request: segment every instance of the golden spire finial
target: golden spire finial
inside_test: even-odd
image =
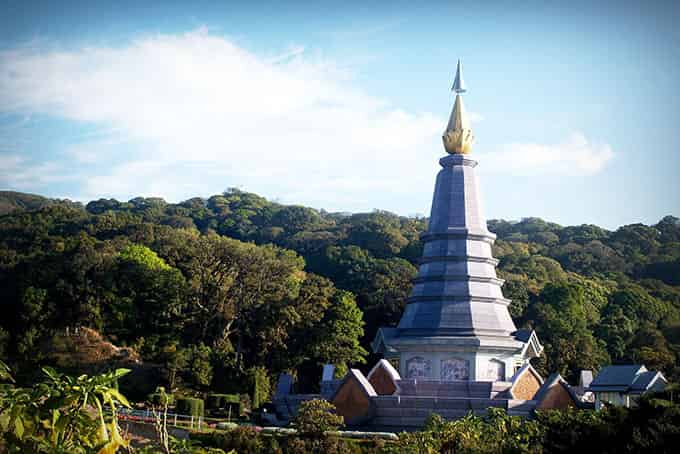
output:
[[[456,92],[456,96],[452,112],[446,129],[442,137],[446,151],[451,154],[465,154],[469,153],[474,139],[463,103],[461,94],[466,91],[462,75],[462,67],[459,59],[454,83],[452,87],[452,91]]]

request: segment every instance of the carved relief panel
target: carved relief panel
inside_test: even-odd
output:
[[[446,381],[469,380],[469,361],[458,358],[453,358],[449,359],[441,360],[440,377],[442,381]]]
[[[490,360],[487,364],[487,369],[486,378],[490,380],[497,381],[505,381],[505,366],[503,362],[496,360]]]
[[[406,363],[407,369],[407,378],[431,378],[431,361],[419,356],[408,359]]]

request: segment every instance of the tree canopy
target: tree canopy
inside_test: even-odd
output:
[[[355,214],[330,213],[305,207],[277,204],[255,194],[230,189],[223,194],[171,204],[159,198],[135,198],[124,203],[110,198],[81,204],[16,193],[1,193],[5,208],[0,217],[0,353],[21,376],[51,361],[48,345],[67,328],[83,326],[98,330],[113,343],[134,348],[146,362],[164,365],[166,380],[176,385],[228,391],[235,384],[245,382],[251,368],[264,368],[273,379],[280,371],[319,370],[322,362],[335,362],[339,368],[362,365],[377,327],[395,325],[401,316],[423,248],[419,236],[427,228],[427,219],[400,216],[382,211]],[[640,362],[658,368],[671,378],[680,376],[680,284],[680,220],[669,215],[654,225],[634,224],[611,231],[592,225],[564,227],[532,217],[517,222],[492,220],[488,228],[499,236],[494,246],[500,277],[506,280],[504,294],[513,300],[509,310],[518,328],[535,327],[547,351],[536,365],[544,373],[557,371],[573,379],[581,368],[598,368],[611,362]]]

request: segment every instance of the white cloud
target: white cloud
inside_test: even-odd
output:
[[[348,192],[366,189],[367,180],[391,181],[395,170],[417,157],[417,150],[437,136],[445,121],[429,113],[407,113],[353,88],[348,71],[321,57],[308,57],[302,47],[293,47],[278,56],[259,56],[241,48],[222,37],[200,30],[186,34],[149,36],[120,48],[85,48],[73,51],[25,48],[0,53],[0,109],[16,113],[41,113],[100,126],[125,140],[145,145],[142,151],[110,168],[98,167],[84,182],[83,196],[124,195],[158,191],[157,195],[184,197],[195,195],[180,189],[205,185],[201,193],[214,193],[234,184],[236,178],[249,190],[260,191],[275,179],[281,193],[296,193],[304,199],[314,198],[321,192],[336,189]],[[73,161],[90,164],[124,155],[116,147],[96,138],[70,146],[65,152]],[[212,180],[201,173],[188,174],[184,168],[210,170]]]
[[[18,169],[22,162],[21,157],[17,154],[0,154],[0,169],[8,173],[14,171]]]
[[[493,172],[502,172],[527,176],[531,175],[552,174],[573,176],[582,175],[592,175],[598,173],[615,156],[610,145],[592,143],[581,133],[574,133],[566,140],[558,144],[514,143],[503,146],[497,151],[484,154],[484,169]]]
[[[365,210],[384,206],[385,199],[393,200],[395,210],[401,197],[419,191],[429,200],[437,159],[443,154],[440,135],[447,119],[428,113],[407,112],[354,88],[350,72],[332,61],[310,54],[301,46],[290,47],[279,55],[261,56],[243,49],[227,39],[201,29],[184,35],[152,35],[118,48],[89,47],[68,51],[36,46],[0,52],[0,111],[22,115],[45,114],[98,127],[63,149],[61,154],[37,165],[33,159],[12,160],[13,171],[0,172],[0,182],[21,189],[31,189],[31,178],[43,184],[64,180],[77,181],[80,188],[79,198],[161,196],[174,201],[197,195],[214,194],[234,185],[286,202],[302,203],[334,210]],[[562,145],[516,144],[505,147],[488,160],[514,172],[525,173],[527,164],[536,172],[550,172],[570,165],[580,173],[595,173],[612,157],[610,147],[590,145],[582,136],[576,136]],[[71,172],[69,166],[87,166],[86,171]],[[482,115],[471,113],[473,122],[482,121]]]
[[[18,154],[14,153],[4,153],[0,155],[0,183],[6,184],[10,188],[26,191],[34,191],[49,184],[57,182],[66,181],[74,177],[63,166],[55,162],[45,162],[34,165],[26,165],[26,160]]]

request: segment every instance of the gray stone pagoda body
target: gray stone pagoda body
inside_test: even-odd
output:
[[[488,231],[481,204],[481,197],[475,173],[476,161],[468,157],[473,138],[460,93],[465,92],[459,64],[453,89],[457,94],[450,120],[443,136],[445,148],[449,155],[439,160],[442,168],[437,176],[428,229],[422,236],[424,248],[418,275],[413,282],[413,289],[401,320],[396,328],[380,328],[373,343],[373,350],[389,359],[398,359],[400,376],[406,379],[445,381],[507,381],[533,357],[538,356],[542,349],[534,332],[517,331],[508,311],[509,300],[503,297],[501,288],[503,281],[497,277],[495,268],[498,261],[492,257],[491,247],[496,236]]]

